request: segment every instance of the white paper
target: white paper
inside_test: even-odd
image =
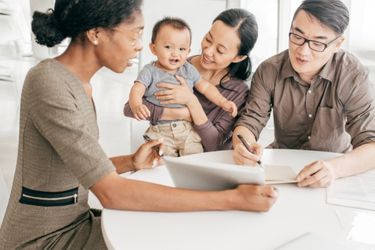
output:
[[[293,183],[297,182],[295,179],[297,174],[290,166],[284,165],[265,165],[266,181],[267,184],[278,184],[289,183]]]
[[[375,210],[375,169],[362,174],[354,176],[346,177],[341,179],[337,179],[327,190],[327,203],[344,206],[354,207],[367,209],[371,210]]]
[[[373,249],[372,246],[360,243],[349,241],[336,241],[329,238],[325,236],[319,235],[321,234],[307,232],[297,236],[297,237],[288,241],[279,247],[275,248],[277,250],[302,250],[300,249],[307,250],[356,250],[360,249],[363,250],[367,250]]]
[[[257,166],[240,166],[235,164],[232,157],[232,151],[218,151],[214,152],[207,152],[199,154],[196,154],[179,157],[179,160],[197,165],[201,165],[224,166],[224,165],[231,168],[235,171],[240,168],[260,168],[264,170],[266,175],[265,182],[267,184],[273,184],[294,183],[296,182],[295,177],[296,179],[297,174],[291,166],[287,165],[267,164],[263,164],[264,168]]]

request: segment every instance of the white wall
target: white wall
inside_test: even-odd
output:
[[[190,26],[192,30],[192,47],[191,55],[196,54],[200,52],[200,44],[201,40],[209,28],[213,19],[222,11],[226,8],[226,0],[148,0],[144,0],[143,9],[145,20],[145,28],[143,38],[144,49],[141,54],[141,66],[142,66],[155,59],[149,50],[148,45],[150,43],[152,28],[156,22],[166,16],[175,16],[184,19]]]

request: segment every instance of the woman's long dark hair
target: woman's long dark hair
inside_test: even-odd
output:
[[[238,55],[246,55],[246,58],[240,62],[236,63],[231,63],[229,66],[229,72],[226,74],[239,79],[246,80],[250,77],[252,68],[250,57],[249,55],[255,44],[258,37],[258,26],[256,21],[254,15],[247,11],[243,9],[236,8],[234,9],[229,9],[222,12],[215,18],[213,22],[220,20],[225,24],[231,27],[236,28],[238,35],[240,39],[240,44],[239,48]]]
[[[132,15],[135,11],[139,11],[143,0],[56,0],[54,10],[50,9],[45,13],[35,11],[33,15],[33,19],[31,24],[33,33],[35,34],[37,43],[51,47],[59,43],[65,38],[70,37],[74,42],[78,36],[83,40],[86,38],[82,35],[85,31],[98,27],[107,28],[112,28],[125,21],[132,22]]]

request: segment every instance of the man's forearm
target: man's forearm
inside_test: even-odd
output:
[[[254,135],[250,130],[243,126],[237,126],[234,131],[233,134],[232,138],[233,148],[239,143],[241,143],[241,142],[237,137],[238,134],[242,135],[247,142],[251,144],[256,142],[255,136]]]
[[[352,151],[347,153],[342,156],[335,158],[329,161],[334,165],[335,177],[338,178],[358,174],[367,171],[371,169],[375,169],[375,142],[371,142],[360,146]]]

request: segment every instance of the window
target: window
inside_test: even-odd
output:
[[[350,51],[358,56],[363,64],[369,69],[370,74],[370,78],[372,81],[374,87],[375,85],[375,46],[374,48],[375,40],[375,34],[373,31],[373,24],[375,21],[375,16],[373,12],[375,8],[375,1],[371,0],[357,0],[355,1],[349,1],[347,5],[350,9],[350,23],[348,29],[346,33],[346,48]]]
[[[254,71],[260,62],[288,48],[288,35],[293,15],[295,11],[303,0],[240,0],[240,7],[247,9],[255,15],[259,26],[259,35],[258,40],[251,55]],[[375,1],[371,0],[341,0],[348,6],[350,13],[350,21],[349,26],[345,34],[346,41],[343,46],[343,48],[357,55],[365,66],[367,66],[370,72],[370,78],[375,85],[375,47],[372,45],[375,44],[375,33],[372,32],[375,19],[373,12],[375,8]]]
[[[251,54],[253,65],[253,70],[255,70],[259,63],[268,58],[286,49],[288,45],[288,35],[292,17],[296,8],[298,7],[302,0],[241,0],[241,7],[246,9],[255,15],[258,23],[258,40]]]

